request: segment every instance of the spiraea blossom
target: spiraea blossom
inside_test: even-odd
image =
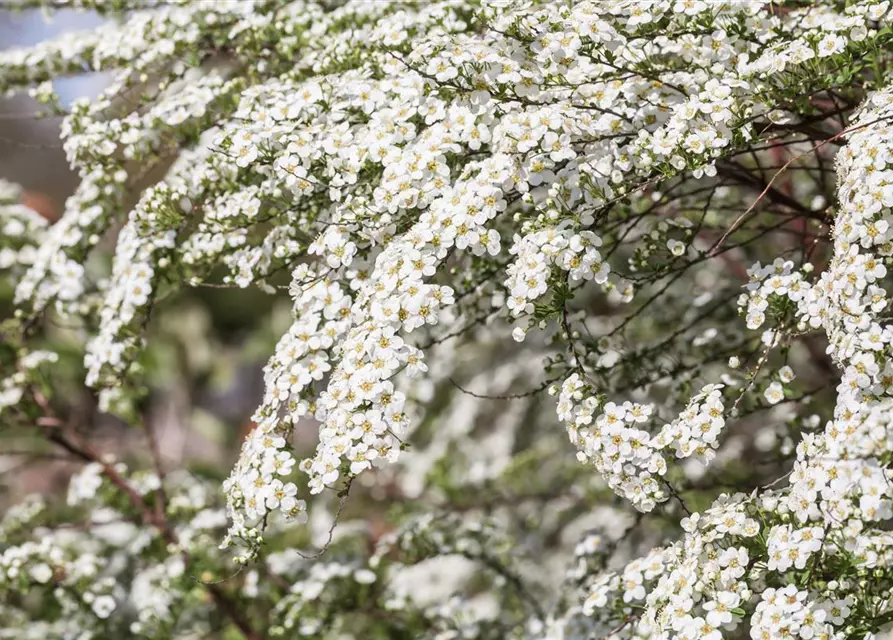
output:
[[[19,203],[15,188],[0,184],[0,266],[15,285],[0,358],[0,415],[14,435],[38,428],[38,439],[85,464],[70,480],[65,506],[35,497],[10,510],[0,530],[0,622],[6,630],[35,621],[31,637],[285,637],[348,638],[864,639],[893,624],[893,335],[887,293],[893,251],[893,4],[888,0],[553,0],[393,2],[386,0],[26,0],[21,6],[89,10],[108,18],[100,28],[0,54],[0,88],[10,95],[27,92],[60,120],[63,149],[81,182],[53,225]],[[288,307],[288,321],[266,354],[263,385],[232,472],[222,481],[165,471],[154,454],[150,472],[96,444],[69,392],[83,384],[96,412],[113,414],[153,440],[145,409],[162,370],[168,300],[213,287],[234,298],[248,288]],[[86,71],[110,72],[110,85],[97,97],[62,107],[53,82]],[[58,346],[56,323],[65,323],[65,354]],[[83,367],[59,365],[74,350]]]

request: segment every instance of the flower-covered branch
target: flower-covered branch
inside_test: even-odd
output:
[[[891,3],[885,0],[800,2],[672,0],[433,2],[28,0],[22,7],[87,9],[112,18],[99,29],[0,53],[0,89],[27,92],[62,117],[63,150],[81,182],[53,225],[19,202],[15,187],[0,187],[0,265],[15,284],[0,357],[0,412],[14,438],[26,433],[85,465],[70,481],[67,505],[28,499],[4,521],[0,584],[16,596],[0,609],[6,627],[33,616],[62,638],[73,629],[161,638],[237,631],[246,637],[620,638],[868,638],[892,620],[893,368],[887,282],[891,259],[893,120]],[[210,481],[167,469],[146,408],[173,365],[157,354],[171,338],[162,325],[179,301],[207,289],[235,299],[249,289],[285,305],[287,319],[264,349],[263,385],[229,477]],[[96,411],[114,415],[144,434],[147,456],[105,455],[90,432]],[[98,97],[61,108],[52,83],[63,76],[108,69],[113,79]],[[61,535],[56,517],[91,530],[112,520],[127,524],[121,536]],[[65,347],[82,363],[67,371],[55,323],[66,322]],[[187,340],[181,374],[193,383]]]

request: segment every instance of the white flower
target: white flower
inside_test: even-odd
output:
[[[41,584],[46,584],[53,578],[53,569],[45,563],[41,563],[34,566],[29,570],[29,574],[33,580]]]
[[[684,243],[674,239],[667,240],[667,247],[671,254],[678,257],[684,255],[686,247]]]
[[[91,607],[98,618],[104,619],[107,618],[115,609],[117,605],[115,600],[112,596],[106,595],[100,595],[93,600]]]
[[[772,382],[767,388],[764,393],[765,400],[773,405],[781,402],[784,398],[784,390],[782,386],[779,382]]]

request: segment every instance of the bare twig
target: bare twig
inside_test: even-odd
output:
[[[542,383],[535,388],[525,392],[521,392],[513,394],[496,395],[480,394],[471,391],[461,386],[451,376],[448,381],[461,392],[472,397],[480,399],[497,400],[505,400],[526,398],[540,393],[545,390],[553,383],[560,379],[560,377],[554,377],[547,380]]]
[[[759,195],[748,208],[739,216],[708,253],[708,257],[715,256],[728,237],[738,229],[743,222],[763,199],[772,188],[777,179],[784,173],[793,162],[806,156],[816,152],[825,145],[831,143],[845,135],[885,120],[890,120],[893,116],[886,116],[872,121],[844,129],[832,136],[815,144],[812,149],[791,157],[775,174]]]

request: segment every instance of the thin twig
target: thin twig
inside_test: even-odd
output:
[[[345,507],[350,489],[354,478],[350,476],[346,482],[345,488],[340,493],[340,498],[339,505],[328,531],[327,539],[323,546],[319,550],[312,554],[308,554],[298,551],[298,555],[305,559],[316,559],[325,554],[330,546],[333,539],[334,531],[337,525]]]
[[[526,398],[540,393],[545,390],[553,383],[560,379],[560,376],[548,379],[535,388],[529,391],[512,394],[497,395],[479,394],[471,391],[458,384],[452,377],[448,378],[449,382],[461,392],[472,397],[480,399],[497,400],[505,400]]]
[[[886,116],[872,121],[844,129],[833,136],[817,143],[809,150],[792,157],[774,174],[772,178],[752,204],[741,214],[708,253],[708,258],[716,255],[722,245],[729,236],[740,227],[743,222],[768,193],[777,179],[783,174],[792,163],[799,159],[816,152],[825,145],[834,141],[847,134],[886,120],[890,120],[893,116]]]

